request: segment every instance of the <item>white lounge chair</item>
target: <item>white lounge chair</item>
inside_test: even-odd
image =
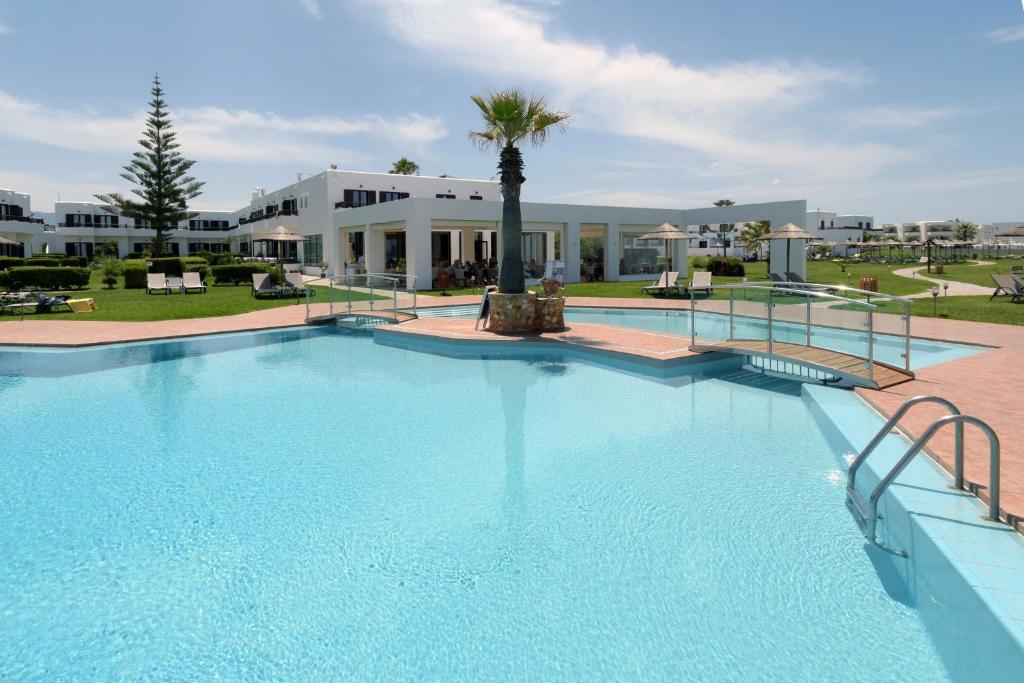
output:
[[[292,293],[298,295],[306,293],[309,291],[314,291],[307,287],[305,283],[301,272],[287,272],[285,275],[285,280],[286,286],[290,288]]]
[[[678,272],[663,272],[657,282],[641,289],[645,293],[667,295],[670,291],[675,290],[678,294]]]
[[[709,295],[713,292],[712,275],[710,271],[696,271],[693,274],[689,288],[691,294],[696,290],[702,291]]]
[[[162,291],[166,293],[170,293],[170,288],[168,287],[167,280],[164,273],[147,273],[147,294],[151,294],[155,291]]]
[[[191,290],[198,290],[204,293],[206,292],[206,286],[202,281],[199,272],[183,272],[182,291],[187,292]]]

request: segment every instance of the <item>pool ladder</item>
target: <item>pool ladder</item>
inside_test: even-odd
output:
[[[936,396],[923,395],[912,398],[904,402],[852,463],[848,472],[846,504],[865,537],[871,544],[895,555],[906,557],[906,551],[885,548],[878,543],[876,533],[878,518],[878,503],[881,496],[910,462],[939,430],[948,424],[955,425],[955,446],[954,489],[964,490],[964,424],[971,424],[982,430],[988,438],[990,453],[989,511],[985,519],[999,523],[999,498],[1000,446],[998,437],[989,425],[976,417],[965,415],[949,400]],[[917,439],[900,459],[881,480],[866,500],[856,488],[856,476],[860,467],[883,439],[895,428],[897,423],[912,407],[922,403],[937,403],[948,409],[951,414],[934,421]]]

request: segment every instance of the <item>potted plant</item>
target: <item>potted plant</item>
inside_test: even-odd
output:
[[[542,331],[550,331],[561,330],[565,328],[564,317],[564,297],[559,294],[565,285],[562,281],[552,278],[541,278],[540,283],[544,296],[536,298],[536,325]]]
[[[320,278],[326,278],[328,263],[326,262],[319,262],[320,274]]]

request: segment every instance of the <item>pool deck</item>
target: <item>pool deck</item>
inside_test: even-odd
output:
[[[887,417],[908,397],[930,393],[950,399],[965,413],[986,421],[997,431],[1002,444],[1001,508],[1020,530],[1024,530],[1024,332],[1024,327],[939,319],[912,318],[912,332],[915,337],[989,346],[990,350],[916,371],[916,379],[882,390],[856,389],[858,394]],[[291,327],[305,325],[306,306],[296,304],[231,316],[151,322],[116,322],[25,319],[0,323],[0,345],[81,346]],[[674,360],[691,355],[688,338],[607,325],[575,324],[566,331],[536,335],[500,335],[472,331],[472,321],[449,318],[423,318],[401,325],[406,332],[456,339],[488,340],[496,342],[530,340],[587,347],[649,359]],[[987,500],[988,446],[982,435],[970,426],[966,433],[965,465],[966,479],[981,488],[980,496]],[[644,309],[689,310],[689,300],[571,297],[569,306]],[[901,421],[901,429],[910,437],[920,434],[932,421],[944,414],[938,407],[920,405]],[[952,429],[947,435],[937,436],[929,448],[931,455],[949,471],[953,464]],[[420,307],[479,304],[479,296],[432,297],[421,294]],[[876,331],[901,334],[902,324],[898,315],[876,314]],[[699,301],[699,311],[724,312],[726,301]],[[328,312],[325,304],[315,304],[311,311],[314,315]],[[816,324],[828,322],[815,318]]]

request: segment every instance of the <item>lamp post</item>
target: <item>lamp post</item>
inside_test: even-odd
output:
[[[933,298],[933,317],[937,317],[937,299],[939,295],[939,289],[937,285],[931,289],[931,294]]]
[[[948,296],[949,283],[948,281],[943,283],[944,296]]]

